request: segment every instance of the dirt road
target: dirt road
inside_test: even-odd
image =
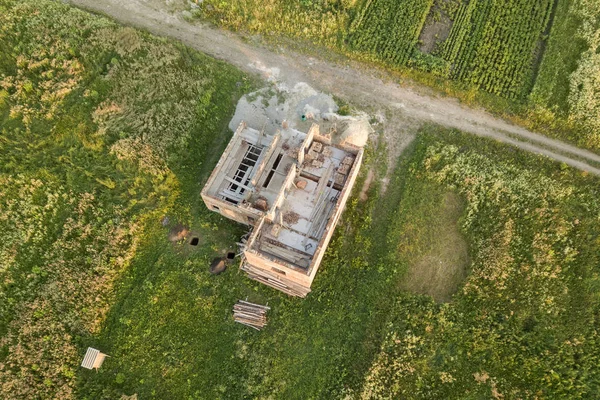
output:
[[[269,49],[261,45],[254,45],[229,32],[213,28],[202,24],[186,22],[179,12],[172,13],[164,0],[67,0],[73,5],[109,16],[125,24],[145,29],[155,34],[175,38],[190,46],[219,59],[226,61],[250,73],[261,73],[266,79],[274,79],[291,87],[297,82],[307,82],[316,89],[333,94],[367,110],[389,116],[384,128],[385,135],[391,151],[391,157],[397,157],[413,136],[415,127],[424,122],[432,122],[481,136],[493,138],[531,152],[541,154],[584,171],[600,175],[600,155],[529,131],[492,116],[488,113],[461,105],[455,99],[428,96],[390,82],[384,82],[371,71],[353,64],[339,65],[309,57],[284,49]]]

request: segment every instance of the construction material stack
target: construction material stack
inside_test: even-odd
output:
[[[237,304],[234,305],[233,312],[235,321],[242,324],[253,328],[260,331],[267,323],[267,319],[266,315],[270,307],[239,300]]]

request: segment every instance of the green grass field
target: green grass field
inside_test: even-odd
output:
[[[439,190],[455,190],[467,203],[458,224],[468,244],[471,261],[469,273],[450,303],[438,305],[431,298],[398,294],[386,326],[386,337],[357,397],[366,398],[442,398],[446,399],[481,398],[593,398],[600,388],[596,365],[599,359],[598,328],[600,242],[598,188],[597,180],[492,142],[471,138],[455,132],[443,132],[433,127],[421,132],[407,168],[406,187],[400,204],[418,200],[411,211],[420,210],[430,199],[419,187],[431,185]],[[390,228],[388,243],[401,243],[415,228],[398,218],[396,227]],[[391,263],[403,260],[402,253],[411,248],[406,244],[383,259]],[[456,268],[456,263],[447,262],[448,268]],[[413,252],[408,262],[417,258]],[[438,232],[444,229],[432,224]]]
[[[147,245],[145,232],[167,212],[182,223],[191,223],[192,216],[202,212],[198,194],[202,178],[209,173],[219,154],[209,148],[224,148],[229,134],[226,128],[238,97],[248,86],[248,81],[239,71],[174,43],[148,35],[55,2],[0,2],[0,11],[0,68],[0,182],[0,224],[2,232],[0,243],[0,384],[3,398],[71,398],[81,372],[78,368],[83,349],[97,341],[117,300],[126,293],[125,283]],[[204,224],[215,224],[206,214]]]
[[[393,171],[387,171],[383,148],[368,148],[361,175],[307,299],[291,298],[247,279],[235,266],[218,276],[208,274],[210,260],[233,248],[245,228],[206,210],[198,194],[232,133],[226,128],[238,98],[257,84],[235,69],[166,39],[157,38],[53,1],[0,1],[0,149],[0,398],[113,399],[136,393],[143,399],[224,399],[449,398],[592,398],[598,391],[599,333],[600,197],[598,179],[505,146],[434,126],[424,128]],[[233,322],[231,312],[235,301],[243,298],[271,305],[268,326],[260,333]],[[110,354],[99,372],[83,370],[79,365],[88,345]],[[187,225],[200,242],[196,247],[168,240],[177,223]],[[377,174],[363,201],[357,198],[370,168]],[[390,178],[385,190],[379,182],[384,175]]]

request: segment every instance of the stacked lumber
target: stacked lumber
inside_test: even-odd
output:
[[[237,304],[234,305],[233,312],[235,321],[258,330],[262,329],[267,323],[266,313],[270,310],[270,307],[239,300]]]

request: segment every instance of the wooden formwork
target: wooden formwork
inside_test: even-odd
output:
[[[246,261],[242,263],[241,270],[245,272],[248,276],[250,278],[293,296],[305,297],[311,291],[309,287],[304,286],[298,283],[284,277],[279,274],[255,267]]]

